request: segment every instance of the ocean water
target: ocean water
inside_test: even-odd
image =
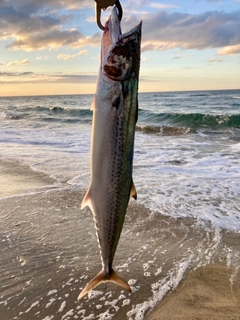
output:
[[[220,227],[240,231],[240,90],[229,90],[227,91],[207,91],[185,92],[145,93],[139,93],[139,116],[137,126],[135,142],[134,169],[133,177],[137,189],[139,202],[153,211],[158,211],[162,214],[177,217],[191,216],[203,221],[208,221]],[[77,185],[87,190],[89,182],[89,156],[91,133],[91,121],[92,113],[90,109],[92,95],[70,95],[68,96],[4,97],[0,98],[0,157],[7,159],[14,159],[28,164],[35,170],[45,172],[60,182],[66,182],[71,185]]]
[[[134,292],[128,293],[111,284],[99,286],[80,302],[76,300],[81,289],[100,269],[100,260],[91,213],[87,210],[80,211],[81,200],[89,185],[90,173],[89,167],[92,113],[90,107],[93,95],[44,96],[32,97],[0,97],[0,159],[27,165],[36,172],[42,172],[53,179],[53,186],[10,197],[0,197],[0,245],[1,249],[0,272],[0,317],[4,320],[14,319],[19,320],[37,319],[46,320],[57,319],[143,320],[152,309],[170,292],[177,287],[188,271],[218,261],[232,268],[229,280],[232,284],[239,269],[240,257],[239,241],[240,229],[240,90],[221,91],[172,92],[160,93],[139,93],[139,114],[135,139],[134,167],[133,178],[138,194],[138,201],[131,200],[113,266],[128,282]]]

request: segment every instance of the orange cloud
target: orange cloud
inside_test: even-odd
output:
[[[88,53],[89,52],[85,49],[86,50],[80,50],[79,53],[71,55],[69,54],[59,54],[57,57],[57,59],[65,60],[69,60],[82,55],[87,55]]]
[[[227,46],[218,50],[217,53],[217,55],[231,55],[240,54],[240,43],[239,45]]]
[[[15,66],[24,65],[29,63],[29,60],[28,59],[24,59],[26,60],[18,61],[19,60],[13,61],[8,63],[7,66],[9,68],[11,68]]]
[[[209,63],[209,64],[217,62],[218,63],[223,63],[224,61],[224,59],[214,58],[216,57],[212,58],[206,61]]]

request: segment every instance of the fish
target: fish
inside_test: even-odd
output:
[[[81,209],[88,207],[92,210],[102,263],[102,269],[85,287],[78,296],[78,301],[100,284],[104,282],[113,282],[131,292],[130,286],[112,267],[115,254],[123,226],[127,208],[131,197],[137,199],[137,192],[132,178],[135,130],[138,114],[138,88],[140,64],[141,38],[142,21],[128,33],[122,33],[117,10],[114,5],[109,19],[105,24],[105,28],[101,42],[101,57],[96,90],[91,107],[93,114],[90,159],[90,186],[83,200]]]

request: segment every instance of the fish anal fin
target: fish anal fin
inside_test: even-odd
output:
[[[136,201],[137,199],[137,193],[136,188],[134,184],[133,179],[132,182],[130,193],[130,198],[133,197]]]
[[[90,189],[89,189],[86,194],[83,200],[81,205],[81,209],[85,208],[87,205],[91,210],[92,208],[92,201],[90,191]]]
[[[92,290],[99,285],[104,282],[112,282],[118,285],[131,292],[131,289],[127,282],[116,272],[113,270],[112,269],[111,274],[107,274],[107,276],[102,269],[97,275],[97,276],[90,281],[81,292],[78,297],[78,300],[82,299],[82,298]]]

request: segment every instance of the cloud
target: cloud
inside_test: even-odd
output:
[[[96,21],[95,16],[91,16],[87,18],[86,17],[86,21],[91,22],[92,23]]]
[[[180,7],[174,4],[159,3],[157,2],[151,2],[149,5],[150,7],[160,9],[178,8]]]
[[[0,84],[6,84],[31,83],[31,84],[36,83],[80,83],[78,84],[85,83],[96,83],[97,75],[95,74],[88,75],[79,73],[71,74],[65,74],[61,73],[55,74],[39,74],[31,72],[26,72],[22,73],[16,72],[0,72]]]
[[[37,59],[35,60],[47,60],[47,56],[39,56],[35,58]]]
[[[97,76],[96,75],[92,75],[74,74],[61,74],[57,75],[52,75],[53,78],[55,82],[60,83],[96,83]]]
[[[215,58],[212,58],[206,61],[210,64],[215,63],[215,62],[220,63],[222,63],[226,60],[218,58],[214,57]]]
[[[4,64],[0,63],[0,67],[4,66],[2,65]]]
[[[1,1],[0,2],[0,6],[9,6],[7,5],[14,7],[18,10],[24,12],[34,13],[37,11],[43,12],[47,12],[53,9],[60,9],[62,8],[70,10],[80,9],[92,7],[92,3],[88,0],[60,0],[62,1],[56,0],[43,0],[39,1],[33,0],[23,0],[19,1],[11,0],[3,0]]]
[[[202,50],[210,48],[222,48],[230,46],[228,45],[234,46],[237,51],[240,44],[240,11],[229,13],[216,11],[201,13],[203,14],[192,14],[176,12],[170,13],[162,11],[155,14],[147,15],[143,16],[143,31],[142,52],[153,50],[160,51],[174,48],[189,49],[195,49]]]
[[[75,30],[64,30],[54,29],[49,31],[45,30],[42,32],[38,32],[26,35],[24,33],[15,38],[13,42],[5,47],[7,49],[22,50],[29,51],[38,50],[42,50],[47,48],[51,49],[55,49],[64,46],[70,46],[76,44],[82,36],[79,31]]]
[[[13,61],[8,63],[7,66],[9,68],[21,65],[24,65],[29,63],[29,60],[28,59],[24,59],[26,60],[18,61],[19,60]]]
[[[9,40],[9,42],[6,46],[6,49],[30,51],[37,50],[49,49],[49,50],[67,46],[75,48],[85,46],[85,45],[94,46],[99,45],[100,41],[100,33],[89,36],[84,36],[82,32],[75,27],[71,27],[75,11],[67,11],[76,8],[90,7],[89,1],[68,1],[45,0],[43,1],[29,0],[13,1],[14,0],[5,1],[0,2],[0,40]],[[59,10],[62,8],[66,10]]]
[[[91,46],[95,46],[100,44],[100,34],[98,33],[92,36],[84,38],[82,34],[77,30],[54,30],[50,31],[46,31],[41,33],[31,34],[27,36],[23,35],[14,40],[12,43],[6,46],[6,49],[21,50],[29,51],[49,49],[51,50],[66,46],[72,47],[73,48],[82,47],[87,45]]]
[[[32,72],[22,72],[24,73],[20,73],[19,76],[27,76],[34,75],[34,73]]]
[[[227,46],[218,50],[217,53],[217,55],[231,55],[240,54],[240,44],[232,46]]]
[[[57,57],[57,59],[68,60],[69,60],[82,55],[87,55],[88,53],[89,52],[85,49],[86,50],[80,50],[79,53],[71,55],[69,54],[59,54]]]
[[[210,11],[199,14],[191,14],[180,12],[165,12],[169,8],[177,8],[177,5],[171,3],[167,4],[155,1],[139,0],[136,5],[136,0],[129,0],[124,2],[126,5],[122,24],[124,29],[128,30],[141,19],[143,20],[143,29],[142,52],[155,50],[157,51],[175,48],[179,48],[183,50],[190,49],[204,50],[210,48],[219,49],[218,54],[238,54],[238,47],[240,44],[240,10],[234,12],[214,11]],[[20,50],[29,51],[46,49],[51,50],[64,47],[79,48],[90,46],[99,46],[101,33],[90,34],[86,35],[83,31],[76,28],[76,13],[83,19],[82,10],[88,8],[93,9],[93,0],[43,0],[39,1],[33,0],[0,0],[0,40],[7,40],[6,50]],[[146,8],[148,5],[156,9],[154,14],[141,11],[141,7]],[[84,20],[87,25],[93,19],[84,15]],[[130,6],[131,10],[127,10]],[[136,13],[134,14],[133,7]]]

